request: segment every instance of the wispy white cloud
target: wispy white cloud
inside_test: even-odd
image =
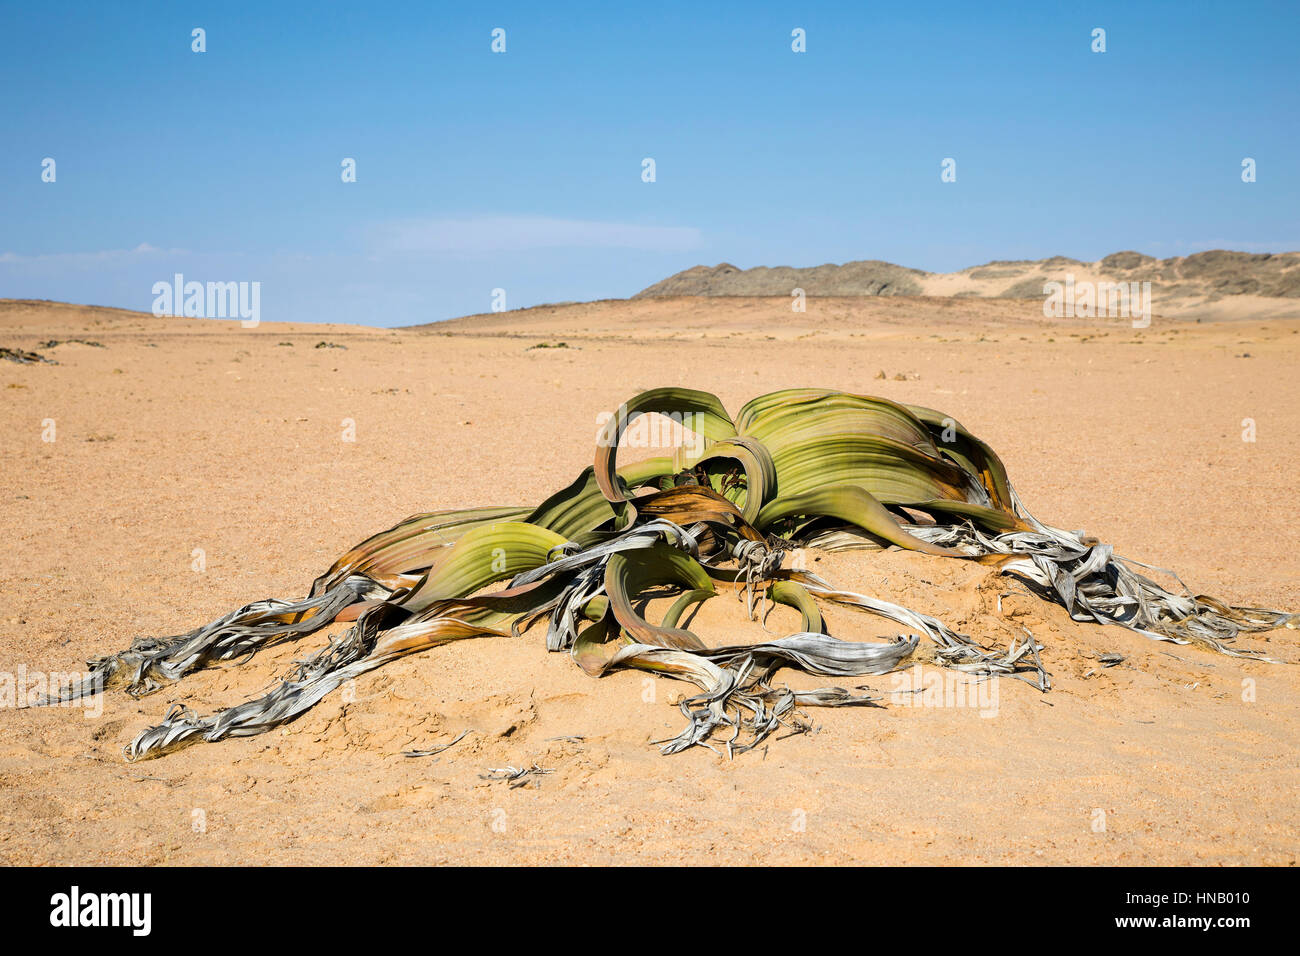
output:
[[[181,255],[188,254],[188,250],[178,249],[164,250],[144,242],[131,249],[102,250],[83,252],[66,252],[31,255],[22,255],[9,252],[0,253],[0,264],[30,264],[34,265],[61,264],[70,266],[85,265],[94,265],[117,260],[130,260],[156,255]]]
[[[471,219],[431,219],[395,221],[376,226],[371,233],[372,251],[377,254],[479,253],[551,248],[622,248],[661,252],[687,251],[702,245],[701,232],[694,227],[675,227],[537,217],[483,217]]]

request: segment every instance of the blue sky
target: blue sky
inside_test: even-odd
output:
[[[409,324],[488,310],[497,287],[511,306],[625,296],[691,264],[805,265],[873,258],[944,272],[999,258],[1096,257],[1128,247],[1162,257],[1218,247],[1277,252],[1300,248],[1300,5],[1289,3],[866,4],[593,4],[0,2],[0,294],[150,309],[153,284],[182,272],[189,281],[260,281],[263,320]],[[943,158],[957,160],[957,182],[940,182]],[[1241,182],[1242,158],[1257,160],[1257,182]],[[791,29],[806,30],[807,53],[791,52]],[[340,181],[343,158],[357,160],[357,182]],[[192,28],[206,30],[206,53],[191,52]],[[1106,29],[1106,53],[1091,52],[1093,28]],[[495,27],[506,29],[506,53],[490,51]],[[656,160],[656,182],[642,182],[642,158]],[[43,158],[56,160],[56,182],[41,181]]]

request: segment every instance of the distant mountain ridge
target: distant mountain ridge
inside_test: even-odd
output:
[[[740,269],[726,262],[713,267],[696,266],[669,277],[637,293],[633,298],[676,296],[790,296],[796,287],[809,296],[913,296],[1043,298],[1045,282],[1065,282],[1069,275],[1077,281],[1106,282],[1150,282],[1166,312],[1190,312],[1233,296],[1300,301],[1300,252],[1271,254],[1214,250],[1181,257],[1160,259],[1132,251],[1117,252],[1093,263],[1060,256],[1039,260],[994,261],[952,273],[932,273],[878,260],[869,260],[802,268],[783,266]],[[1300,302],[1280,302],[1268,310],[1271,314],[1300,315]]]

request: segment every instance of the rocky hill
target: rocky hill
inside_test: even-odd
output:
[[[797,287],[810,297],[905,296],[1044,298],[1044,284],[1072,277],[1075,282],[1149,282],[1160,312],[1195,315],[1203,312],[1216,315],[1242,307],[1253,313],[1277,317],[1300,316],[1300,252],[1265,254],[1215,250],[1187,256],[1161,259],[1131,251],[1118,252],[1092,263],[1060,256],[1039,260],[995,261],[952,273],[932,273],[877,260],[868,260],[801,268],[783,266],[742,269],[727,263],[689,268],[638,293],[635,298],[678,296],[789,296]]]

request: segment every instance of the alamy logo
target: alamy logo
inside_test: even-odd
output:
[[[1044,284],[1042,293],[1046,296],[1042,312],[1046,318],[1073,317],[1133,317],[1133,328],[1145,328],[1151,326],[1151,282],[1108,282],[1076,281],[1073,274],[1067,274],[1064,282],[1050,281]]]
[[[152,309],[154,316],[177,316],[214,319],[239,318],[243,328],[254,328],[260,323],[260,281],[210,282],[185,281],[183,274],[176,273],[171,283],[160,281],[151,287],[154,298]]]
[[[55,927],[130,927],[136,937],[147,936],[151,933],[151,893],[82,893],[75,884],[68,893],[57,893],[51,897],[50,924]]]
[[[0,709],[19,709],[42,705],[81,708],[88,719],[95,719],[102,715],[103,707],[102,689],[103,675],[90,672],[45,672],[37,670],[29,671],[25,664],[19,664],[14,671],[0,671]]]
[[[955,673],[942,668],[928,667],[919,664],[907,670],[894,672],[890,692],[890,703],[906,707],[943,708],[963,708],[976,710],[981,718],[997,717],[999,709],[999,687],[996,679],[978,679],[966,674]]]
[[[633,416],[624,404],[616,412],[600,412],[596,418],[598,447],[613,447],[619,443],[630,448],[676,448],[680,446],[685,454],[691,457],[703,455],[705,438],[700,429],[699,414],[688,412],[648,412]]]

